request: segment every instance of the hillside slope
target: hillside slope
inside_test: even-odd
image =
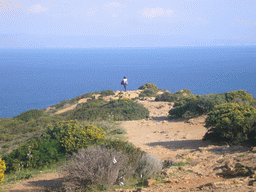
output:
[[[213,143],[202,141],[202,138],[207,130],[204,126],[205,117],[200,117],[184,121],[167,120],[168,111],[173,107],[173,103],[167,102],[157,102],[152,98],[145,98],[141,100],[137,99],[136,102],[140,103],[146,107],[150,112],[149,118],[141,120],[121,122],[122,127],[126,129],[128,140],[138,147],[147,152],[156,156],[162,160],[174,165],[163,171],[165,183],[155,184],[156,180],[149,180],[147,188],[139,188],[132,190],[119,189],[115,191],[150,191],[155,192],[159,191],[163,192],[176,191],[251,191],[256,191],[256,179],[248,176],[230,177],[235,171],[243,173],[250,171],[254,172],[256,169],[256,149],[252,149],[244,146],[232,146],[224,145],[220,146]],[[56,184],[61,184],[61,176],[55,173],[40,175],[42,176],[36,177],[8,187],[12,188],[7,191],[44,191],[49,190]],[[138,97],[139,91],[124,93],[121,97],[132,98]],[[121,95],[116,92],[114,96],[109,96],[105,98],[109,100],[119,98]],[[70,105],[66,110],[72,110]],[[78,102],[86,102],[84,99]]]

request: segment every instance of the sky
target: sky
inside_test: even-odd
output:
[[[256,0],[149,0],[95,0],[93,1],[85,0],[0,0],[0,48],[33,48],[56,47],[70,48],[107,47],[161,47],[184,46],[219,46],[256,45]]]

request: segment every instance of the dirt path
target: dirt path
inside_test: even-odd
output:
[[[205,117],[201,117],[185,121],[171,121],[167,119],[168,112],[172,107],[172,103],[166,102],[156,102],[150,99],[146,101],[137,101],[149,109],[150,115],[148,119],[136,121],[126,121],[121,124],[127,131],[127,135],[130,141],[136,146],[149,153],[154,155],[162,160],[168,160],[173,163],[186,162],[187,165],[181,167],[175,166],[165,170],[166,179],[166,185],[155,185],[149,184],[149,187],[138,190],[145,191],[160,192],[175,191],[251,191],[256,191],[256,180],[247,176],[245,177],[224,178],[223,175],[227,169],[234,170],[237,163],[241,163],[245,166],[249,166],[251,170],[256,169],[256,153],[252,152],[249,148],[238,146],[233,147],[227,146],[217,146],[201,140],[207,130],[204,126]],[[56,173],[41,175],[39,177],[30,179],[17,184],[13,185],[11,191],[23,192],[28,191],[38,191],[52,187],[53,184],[60,184],[60,177]],[[224,165],[228,165],[226,169]]]
[[[187,123],[183,121],[171,121],[167,120],[168,112],[172,107],[172,103],[165,102],[145,101],[137,101],[142,104],[149,109],[150,113],[149,118],[144,120],[134,121],[129,121],[123,122],[123,126],[127,131],[127,135],[131,143],[145,151],[154,155],[163,160],[172,157],[174,157],[178,154],[192,151],[196,150],[200,147],[204,147],[208,145],[208,143],[201,140],[207,130],[204,126],[203,127],[205,118],[203,117],[191,120]]]
[[[46,190],[51,191],[52,188],[57,188],[55,187],[61,186],[62,181],[60,175],[57,173],[45,173],[47,174],[42,174],[36,177],[32,178],[19,182],[15,184],[11,184],[7,186],[4,187],[7,189],[2,191],[15,192],[45,192]],[[1,188],[0,190],[1,192]]]

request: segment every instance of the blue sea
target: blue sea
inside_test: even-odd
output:
[[[248,46],[242,47],[186,47],[164,48],[134,48],[82,49],[0,49],[0,118],[12,117],[31,109],[42,109],[60,102],[88,92],[107,90],[109,89],[115,91],[124,89],[120,84],[123,77],[127,77],[129,83],[127,90],[137,90],[138,87],[146,83],[154,83],[161,89],[166,89],[173,92],[186,88],[191,90],[193,94],[199,94],[220,93],[229,91],[242,89],[247,91],[256,97],[256,47]]]

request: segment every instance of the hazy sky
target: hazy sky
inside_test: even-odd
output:
[[[131,41],[135,39],[134,44],[150,45],[155,46],[159,45],[170,46],[179,43],[174,39],[180,39],[183,44],[193,41],[209,42],[217,44],[228,42],[234,44],[243,42],[242,44],[256,45],[256,0],[251,1],[241,0],[143,0],[115,0],[113,1],[103,0],[20,0],[0,0],[0,40],[2,40],[2,46],[29,46],[28,42],[43,46],[52,46],[52,38],[61,39],[58,43],[56,39],[56,45],[69,47],[74,47],[80,43],[79,38],[83,41],[91,40],[92,46],[116,46],[116,44],[123,46],[130,45]],[[69,36],[75,40],[68,40],[66,36]],[[100,44],[102,39],[104,43]]]

